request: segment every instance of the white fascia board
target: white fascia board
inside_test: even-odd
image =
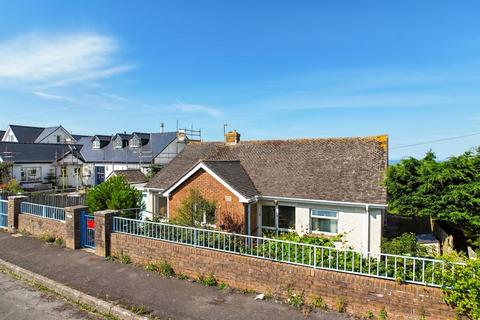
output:
[[[251,202],[247,199],[216,174],[211,170],[203,163],[199,163],[192,169],[188,172],[179,180],[171,187],[163,192],[164,196],[168,197],[171,193],[174,190],[199,170],[202,169],[208,173],[224,186],[236,196],[237,196],[240,202],[245,203]]]
[[[388,205],[384,204],[365,203],[357,202],[345,202],[341,201],[323,200],[313,199],[291,198],[287,197],[269,196],[257,196],[257,197],[250,199],[250,201],[265,200],[270,200],[285,201],[292,202],[311,203],[318,204],[347,206],[360,207],[378,208],[382,209],[387,208]]]

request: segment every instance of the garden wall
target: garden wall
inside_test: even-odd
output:
[[[60,221],[48,219],[43,218],[28,214],[18,214],[18,230],[21,232],[26,232],[35,236],[40,236],[46,234],[55,237],[66,238],[66,225],[64,221]]]
[[[443,294],[440,289],[410,284],[398,284],[392,281],[337,272],[315,269],[243,256],[205,249],[197,248],[134,236],[116,233],[111,233],[111,239],[110,248],[113,255],[128,254],[134,263],[145,264],[152,261],[165,260],[170,262],[176,272],[186,274],[194,279],[203,274],[213,273],[218,281],[225,283],[232,287],[242,289],[248,289],[285,298],[289,289],[297,293],[304,291],[307,299],[317,296],[321,297],[333,310],[339,298],[345,298],[347,302],[347,312],[358,315],[365,315],[369,310],[378,315],[380,308],[385,308],[390,319],[420,319],[423,315],[428,319],[455,319],[455,312],[442,301]]]

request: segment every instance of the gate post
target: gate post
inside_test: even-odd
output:
[[[81,234],[80,228],[81,222],[80,220],[82,212],[87,211],[89,207],[85,206],[79,205],[78,206],[66,207],[65,210],[65,226],[66,230],[65,235],[66,239],[65,240],[66,247],[70,249],[80,249],[80,238]]]
[[[117,214],[117,210],[105,210],[94,212],[95,222],[95,251],[96,255],[104,257],[110,256],[110,235],[112,231],[113,223],[113,216]]]
[[[18,230],[18,225],[19,215],[21,212],[20,206],[21,202],[22,202],[28,199],[28,197],[26,196],[11,196],[9,197],[8,198],[8,231],[11,233],[16,233]]]

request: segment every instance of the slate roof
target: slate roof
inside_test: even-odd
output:
[[[34,142],[37,143],[41,142],[41,141],[47,137],[52,133],[59,128],[61,127],[59,126],[55,126],[57,127],[52,127],[44,128],[44,129],[40,134],[35,140]]]
[[[146,182],[146,177],[142,172],[141,170],[137,169],[128,169],[124,170],[113,170],[112,175],[120,176],[124,177],[127,182],[131,184],[136,183],[141,183]]]
[[[232,161],[202,161],[205,165],[242,195],[247,198],[250,198],[258,194],[258,192],[245,170],[241,164],[237,159]]]
[[[166,132],[164,133],[152,133],[147,144],[146,144],[140,148],[133,148],[127,147],[116,149],[114,147],[110,136],[108,136],[109,140],[105,146],[99,149],[92,149],[92,137],[84,137],[78,140],[77,144],[82,145],[80,153],[85,162],[108,163],[116,162],[114,163],[138,163],[140,158],[139,156],[141,151],[141,162],[146,163],[150,162],[172,142],[176,139],[176,132]]]
[[[386,191],[382,184],[384,173],[387,167],[387,137],[383,136],[371,137],[309,139],[287,140],[243,141],[235,145],[228,145],[222,142],[195,143],[187,145],[185,149],[152,179],[146,186],[150,188],[166,189],[172,185],[198,162],[217,160],[227,161],[234,160],[239,161],[257,191],[258,195],[319,200],[386,204]]]
[[[74,148],[78,148],[78,145],[57,144],[37,143],[26,143],[4,142],[0,142],[0,157],[4,158],[5,152],[11,152],[13,158],[9,159],[17,163],[52,163],[70,151]]]
[[[5,133],[5,131],[1,130],[0,131],[0,141],[1,141]]]
[[[38,136],[43,132],[45,128],[41,127],[24,126],[18,125],[11,125],[9,126],[15,135],[19,143],[34,143]]]

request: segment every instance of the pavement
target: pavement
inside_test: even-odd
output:
[[[101,299],[119,304],[128,308],[142,306],[154,316],[163,319],[222,319],[229,320],[252,319],[275,319],[279,320],[312,319],[336,320],[352,319],[344,314],[314,310],[307,316],[285,304],[270,300],[254,300],[255,294],[242,294],[229,289],[224,290],[214,287],[206,287],[194,282],[172,278],[163,278],[138,266],[122,264],[104,259],[84,250],[69,250],[53,244],[47,244],[35,238],[0,232],[0,258],[15,265],[87,294]]]
[[[102,319],[77,308],[77,307],[57,298],[35,289],[21,281],[17,280],[0,271],[0,320],[14,319],[17,320],[25,320],[34,318],[45,320],[62,320],[66,319],[79,320],[97,320]]]

